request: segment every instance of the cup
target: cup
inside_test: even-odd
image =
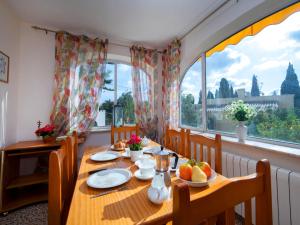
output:
[[[139,159],[141,163],[141,164],[146,163],[150,160],[151,156],[146,154],[142,154],[144,155],[141,155]]]
[[[145,162],[147,163],[141,163],[139,168],[140,170],[141,175],[144,176],[148,176],[152,174],[153,172],[154,174],[154,164],[150,161]]]

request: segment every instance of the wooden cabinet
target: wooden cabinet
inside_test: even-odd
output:
[[[0,167],[0,212],[3,213],[21,207],[25,205],[47,200],[48,192],[48,160],[50,152],[59,148],[60,144],[59,142],[51,143],[44,143],[41,141],[26,141],[24,142],[19,142],[9,146],[0,151],[0,158],[1,162]],[[20,161],[25,158],[37,158],[43,161],[44,164],[42,168],[36,168],[33,173],[26,175],[20,175]]]

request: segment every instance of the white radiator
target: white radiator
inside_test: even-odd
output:
[[[300,225],[300,174],[295,172],[274,166],[271,166],[272,197],[273,225]],[[222,167],[223,175],[227,177],[243,176],[256,172],[256,161],[243,157],[225,152],[223,152],[222,157]],[[244,212],[244,208],[243,204],[239,204],[241,205],[236,206],[236,212],[243,216]],[[254,198],[252,201],[252,220],[255,225],[254,200]]]

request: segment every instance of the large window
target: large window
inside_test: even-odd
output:
[[[134,104],[132,94],[131,66],[126,64],[118,63],[107,63],[106,68],[104,86],[102,90],[101,96],[99,100],[100,107],[99,108],[99,112],[95,124],[96,127],[110,126],[112,124],[113,114],[113,106],[117,104],[123,106],[124,114],[124,124],[135,124],[134,108]]]
[[[278,24],[266,27],[262,30],[244,38],[235,45],[228,45],[228,40],[226,40],[218,46],[215,51],[208,50],[206,60],[206,84],[202,84],[202,89],[206,87],[206,108],[202,107],[206,112],[206,120],[202,120],[203,127],[207,127],[207,130],[234,133],[236,124],[225,118],[224,110],[226,106],[239,99],[255,107],[258,115],[250,122],[248,122],[248,135],[255,137],[296,143],[300,143],[300,89],[299,85],[300,73],[300,12],[296,12],[282,22]],[[189,79],[195,68],[196,62],[185,75],[181,87],[181,92],[184,93],[189,89],[191,94],[195,99],[198,95],[200,89],[186,88],[193,85],[205,75],[198,69],[198,75],[200,78]],[[181,126],[187,125],[181,116]],[[186,110],[182,106],[184,103],[181,98],[181,111]],[[202,114],[199,109],[197,112],[200,118]],[[253,32],[253,26],[250,31]]]

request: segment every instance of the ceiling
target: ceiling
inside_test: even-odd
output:
[[[168,42],[176,37],[180,38],[187,32],[224,2],[224,0],[20,0],[6,0],[10,6],[23,21],[42,26],[49,27],[53,27],[57,29],[66,30],[70,32],[106,37],[118,43],[137,44],[143,44],[147,46],[158,48],[164,47]]]

